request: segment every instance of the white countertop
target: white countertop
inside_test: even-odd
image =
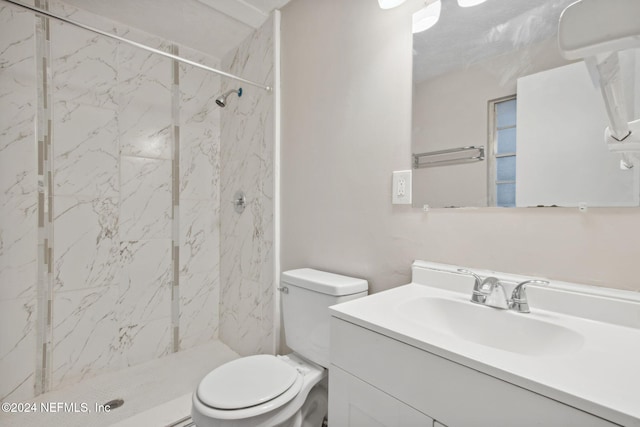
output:
[[[540,394],[618,424],[626,426],[640,426],[640,328],[542,309],[531,303],[531,314],[503,311],[507,321],[509,316],[534,316],[539,319],[568,328],[582,335],[585,339],[579,349],[563,354],[528,355],[499,349],[456,337],[413,321],[395,308],[407,301],[423,297],[432,297],[468,301],[471,294],[471,286],[452,284],[451,291],[422,283],[413,283],[338,305],[330,309],[332,315],[355,324]],[[631,301],[627,298],[617,300],[611,297],[609,290],[605,290],[606,296],[593,296],[593,288],[589,288],[590,309],[597,313],[599,299],[603,302],[602,309],[618,311],[628,309],[631,322],[640,322],[640,301]],[[539,290],[537,299],[542,306],[546,299],[553,300],[553,291],[546,295]],[[446,273],[460,283],[460,276]],[[563,291],[563,298],[571,299],[571,295]],[[584,298],[586,294],[576,294],[576,299]],[[440,272],[440,278],[449,279]],[[414,264],[414,282],[416,277]]]

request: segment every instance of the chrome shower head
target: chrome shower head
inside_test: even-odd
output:
[[[242,88],[238,88],[236,91],[236,89],[232,89],[219,96],[215,101],[217,105],[223,108],[226,107],[226,99],[229,95],[233,93],[237,93],[238,97],[241,97],[243,92]]]

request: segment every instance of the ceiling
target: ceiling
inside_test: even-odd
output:
[[[528,45],[557,37],[558,20],[563,9],[576,0],[488,0],[484,3],[474,7],[463,8],[458,6],[456,0],[442,0],[442,7],[440,19],[436,25],[430,29],[414,35],[414,82],[421,82],[455,69],[459,69],[485,59],[516,50]]]
[[[287,4],[290,0],[108,0],[62,0],[65,2],[79,8],[180,44],[185,45],[220,58],[237,46],[256,28],[262,25],[274,9],[278,9]]]

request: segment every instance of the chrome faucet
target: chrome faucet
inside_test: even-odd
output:
[[[517,284],[512,293],[511,299],[508,299],[503,286],[497,278],[493,277],[486,277],[484,280],[479,276],[471,271],[464,269],[458,269],[458,272],[470,275],[475,278],[475,282],[471,298],[471,302],[501,309],[509,309],[521,313],[530,313],[529,305],[527,300],[526,287],[533,284],[538,285],[549,285],[548,281],[535,279],[531,280],[527,280]]]
[[[513,290],[511,299],[509,302],[509,309],[521,313],[530,313],[529,305],[527,298],[526,289],[527,285],[533,284],[540,285],[548,285],[550,282],[543,280],[529,280],[519,283]]]
[[[458,269],[458,272],[469,275],[473,276],[475,280],[473,289],[472,293],[471,302],[477,303],[484,304],[487,294],[483,290],[483,281],[481,277],[474,273],[468,270],[464,269]]]
[[[471,302],[489,306],[496,308],[505,309],[509,307],[506,295],[504,288],[498,279],[494,277],[486,277],[484,280],[479,276],[471,271],[464,269],[458,269],[459,272],[473,276],[475,280],[474,286],[471,298]]]

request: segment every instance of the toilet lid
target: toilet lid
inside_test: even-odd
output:
[[[200,401],[210,407],[220,409],[237,409],[246,408],[264,403],[275,398],[283,393],[293,385],[298,375],[296,369],[274,356],[268,355],[257,355],[242,358],[229,362],[215,369],[203,378],[197,389],[197,395]]]

